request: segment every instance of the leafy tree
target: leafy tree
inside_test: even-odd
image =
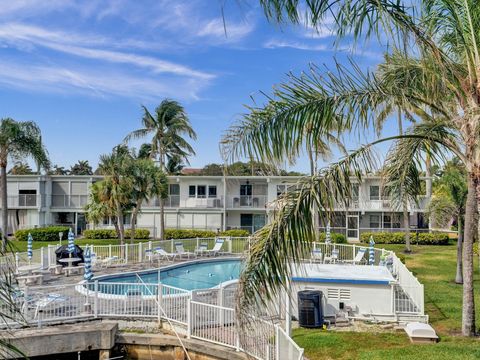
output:
[[[51,175],[68,175],[69,173],[70,172],[63,167],[58,165],[54,165],[53,168],[48,171],[48,174]]]
[[[70,175],[93,175],[93,171],[91,166],[89,164],[88,160],[80,160],[70,168]]]
[[[137,156],[137,158],[143,159],[148,158],[152,158],[152,145],[149,143],[143,143],[140,147]]]
[[[32,157],[37,163],[45,169],[48,169],[49,165],[48,154],[41,140],[41,133],[39,127],[33,122],[19,122],[9,118],[5,118],[0,121],[0,185],[1,207],[2,250],[4,252],[7,246],[8,211],[7,192],[7,170],[8,160],[11,159],[18,161],[28,156]]]
[[[465,213],[465,207],[468,193],[465,168],[458,158],[455,158],[447,163],[441,171],[439,171],[433,185],[434,189],[433,195],[427,208],[427,212],[438,227],[447,227],[453,219],[456,223],[458,232],[457,251],[457,264],[455,281],[458,285],[463,283],[462,264],[463,225]]]
[[[143,106],[144,114],[142,120],[142,128],[132,132],[124,138],[126,143],[132,139],[144,138],[148,136],[152,136],[151,142],[151,157],[159,160],[160,167],[162,171],[166,171],[166,163],[168,159],[176,156],[182,159],[188,163],[188,157],[195,154],[194,150],[185,138],[196,139],[196,134],[192,127],[183,107],[176,101],[165,99],[160,104],[155,110],[155,114],[151,114],[147,108]],[[164,235],[164,199],[160,199],[160,238],[163,239]]]
[[[21,162],[16,162],[14,166],[8,171],[8,174],[13,175],[29,175],[34,174],[34,173],[28,164],[20,161]]]
[[[369,39],[373,35],[388,39],[390,52],[375,73],[364,73],[352,59],[351,67],[338,64],[335,70],[323,73],[315,67],[299,76],[290,75],[289,81],[275,88],[273,96],[275,111],[271,112],[272,104],[255,109],[228,133],[227,150],[228,158],[253,157],[273,164],[286,157],[290,158],[301,151],[307,125],[312,127],[311,132],[317,138],[334,131],[346,131],[375,128],[381,119],[393,115],[400,106],[403,114],[417,120],[401,135],[380,138],[359,148],[313,177],[301,180],[297,190],[290,192],[281,199],[273,221],[255,235],[256,241],[240,281],[242,290],[239,309],[249,309],[251,302],[271,298],[289,275],[290,259],[298,260],[310,252],[315,233],[310,211],[316,206],[325,210],[325,216],[329,217],[336,202],[343,203],[351,197],[351,176],[361,180],[363,174],[377,171],[380,167],[373,148],[378,143],[396,141],[386,158],[384,180],[394,203],[415,202],[420,188],[419,169],[427,155],[435,162],[445,162],[446,154],[451,153],[458,157],[464,165],[467,173],[467,197],[465,209],[463,249],[463,282],[462,334],[469,337],[475,334],[475,313],[473,273],[473,242],[478,233],[478,202],[480,198],[480,70],[480,37],[477,32],[480,27],[480,8],[475,1],[437,1],[423,0],[418,2],[357,0],[341,2],[318,0],[303,2],[288,0],[260,0],[267,17],[273,21],[299,23],[304,20],[311,26],[319,28],[328,14],[336,20],[331,27],[339,40],[348,34],[356,41]]]
[[[213,164],[208,164],[203,167],[201,171],[201,175],[208,176],[222,176],[223,174],[223,166],[215,163],[211,163]]]
[[[185,166],[181,158],[180,157],[175,155],[169,158],[166,165],[166,172],[170,175],[180,175],[182,171]]]

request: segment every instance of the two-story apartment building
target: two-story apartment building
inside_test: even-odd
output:
[[[165,202],[165,224],[167,228],[224,230],[238,228],[254,232],[266,224],[271,214],[270,204],[282,193],[295,185],[299,178],[290,176],[169,176],[169,195]],[[8,233],[13,233],[16,229],[42,226],[54,224],[62,224],[72,227],[79,234],[88,226],[84,212],[84,207],[88,200],[89,188],[93,182],[101,180],[101,176],[64,176],[26,175],[26,176],[8,176],[8,192],[9,220]],[[363,183],[354,186],[355,197],[348,207],[336,208],[336,215],[331,224],[332,231],[343,233],[352,241],[358,240],[362,231],[399,231],[403,225],[403,213],[393,208],[391,202],[382,195],[382,186],[380,177],[365,177]],[[152,236],[156,237],[159,232],[160,216],[158,199],[153,199],[144,205],[138,220],[138,226],[148,228]],[[418,205],[410,204],[408,210],[412,227],[429,228],[424,216],[427,195]],[[110,219],[106,219],[100,226],[107,227],[112,226]],[[127,227],[130,220],[127,216],[125,220]]]

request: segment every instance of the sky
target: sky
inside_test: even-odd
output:
[[[351,55],[363,69],[373,69],[382,58],[382,50],[376,43],[353,47],[348,39],[334,47],[334,38],[328,19],[318,31],[306,26],[280,26],[267,22],[257,0],[89,0],[18,0],[3,3],[0,10],[0,117],[10,117],[20,121],[33,120],[40,126],[52,163],[68,168],[78,160],[88,160],[95,168],[100,154],[107,153],[131,131],[140,127],[143,104],[152,111],[165,97],[177,100],[184,106],[199,138],[192,144],[197,154],[190,159],[191,167],[199,167],[212,162],[221,162],[218,145],[224,131],[245,113],[245,105],[252,105],[252,97],[261,103],[264,99],[261,92],[270,93],[273,86],[285,80],[289,72],[296,74],[306,71],[311,63],[333,68],[335,58],[344,63]],[[309,165],[302,157],[293,168],[306,172]],[[347,148],[355,148],[356,143],[366,141],[352,136],[347,141]],[[386,131],[395,131],[393,124]]]

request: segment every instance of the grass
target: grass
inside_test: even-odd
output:
[[[418,278],[425,286],[425,309],[430,318],[430,322],[437,332],[441,340],[439,344],[412,345],[404,332],[392,333],[367,333],[341,332],[300,329],[294,330],[294,339],[298,345],[305,349],[305,355],[310,359],[414,359],[480,359],[480,339],[467,339],[460,337],[462,312],[462,286],[454,283],[456,264],[456,245],[446,246],[412,246],[413,253],[405,254],[406,265]],[[475,298],[480,300],[480,279],[477,258],[475,268]],[[400,254],[403,249],[404,245],[381,245]],[[477,300],[477,325],[480,320],[480,306]]]
[[[75,243],[81,247],[85,245],[119,245],[119,239],[75,239]],[[12,240],[10,243],[12,247],[13,251],[23,252],[27,251],[27,241],[18,241]],[[50,241],[52,242],[33,241],[32,244],[33,249],[38,249],[42,247],[46,247],[49,245],[58,245],[58,241],[56,242]],[[62,241],[62,245],[66,245],[69,241],[65,239]],[[140,242],[148,242],[148,240],[135,240],[135,243]],[[130,239],[126,239],[125,242],[130,244]]]

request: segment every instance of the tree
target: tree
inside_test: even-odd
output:
[[[168,159],[176,156],[182,159],[188,164],[188,157],[195,154],[194,150],[185,137],[195,140],[196,134],[192,127],[183,107],[176,101],[165,99],[160,104],[155,110],[153,116],[145,106],[142,107],[144,114],[142,120],[142,128],[132,132],[124,138],[126,143],[132,139],[143,138],[147,136],[152,136],[151,142],[151,155],[152,159],[158,159],[161,171],[166,171],[166,163]],[[160,199],[160,239],[164,238],[164,199]]]
[[[7,173],[6,169],[8,164],[8,160],[12,159],[15,161],[19,161],[24,158],[30,156],[41,166],[47,170],[49,166],[48,154],[41,140],[41,132],[38,126],[33,122],[19,122],[9,118],[5,118],[0,121],[0,185],[1,207],[2,250],[4,252],[7,246],[8,213],[7,190]]]
[[[115,209],[115,215],[116,219],[115,224],[119,239],[122,246],[125,238],[124,219],[125,212],[130,209],[132,205],[130,196],[132,191],[132,183],[131,179],[128,175],[128,170],[131,166],[132,156],[128,148],[123,145],[118,145],[113,149],[111,154],[100,155],[99,168],[104,178],[98,186],[98,192],[96,195],[101,203],[104,203],[108,209]]]
[[[175,155],[168,159],[166,166],[166,172],[170,175],[180,175],[182,171],[185,166],[181,158],[180,157]]]
[[[89,164],[88,160],[80,160],[70,168],[70,175],[93,175],[93,171],[91,166]]]
[[[379,160],[374,157],[373,148],[378,143],[395,141],[384,166],[387,187],[399,190],[390,192],[401,205],[405,198],[415,202],[420,186],[420,169],[426,156],[430,156],[433,162],[445,162],[448,152],[457,156],[465,166],[467,177],[467,197],[465,211],[463,250],[463,282],[462,335],[469,336],[475,335],[475,313],[473,283],[473,242],[478,232],[478,203],[480,199],[480,100],[480,38],[477,33],[480,26],[480,8],[475,1],[437,1],[425,0],[417,2],[356,0],[343,2],[320,0],[301,3],[290,0],[260,0],[268,18],[275,21],[298,23],[305,19],[309,25],[319,28],[327,14],[336,19],[331,29],[341,38],[348,34],[355,40],[367,39],[374,35],[387,37],[391,52],[384,57],[383,72],[365,73],[352,61],[351,68],[338,64],[335,70],[323,74],[313,65],[310,73],[299,76],[290,75],[290,80],[276,88],[274,95],[276,110],[273,114],[270,106],[256,109],[230,131],[227,145],[229,157],[248,156],[273,163],[300,151],[307,123],[314,128],[311,133],[321,136],[337,129],[342,131],[363,128],[373,128],[380,117],[389,116],[396,110],[391,104],[400,104],[403,113],[423,120],[414,124],[401,135],[380,138],[354,151],[340,161],[321,171],[321,175],[301,180],[298,188],[280,199],[273,221],[255,235],[256,241],[240,281],[242,292],[239,309],[248,309],[251,302],[258,300],[262,289],[271,289],[261,300],[275,296],[278,288],[284,285],[290,269],[290,259],[297,260],[309,253],[313,236],[311,210],[316,206],[330,213],[335,202],[341,203],[350,197],[351,175],[361,180],[362,173],[378,171]],[[246,131],[235,137],[235,130],[240,127]]]
[[[63,167],[58,165],[54,165],[53,168],[48,171],[48,174],[51,175],[68,175],[69,171],[67,170]]]
[[[28,164],[20,161],[18,162],[16,162],[14,166],[8,171],[8,174],[13,175],[29,175],[34,174],[34,173]]]
[[[467,196],[467,183],[465,169],[457,157],[450,161],[448,161],[433,183],[434,189],[433,195],[427,208],[427,212],[435,223],[437,225],[444,228],[448,226],[452,220],[456,222],[458,232],[457,249],[457,263],[455,281],[458,284],[463,284],[462,261],[463,225],[465,213],[465,207]]]

